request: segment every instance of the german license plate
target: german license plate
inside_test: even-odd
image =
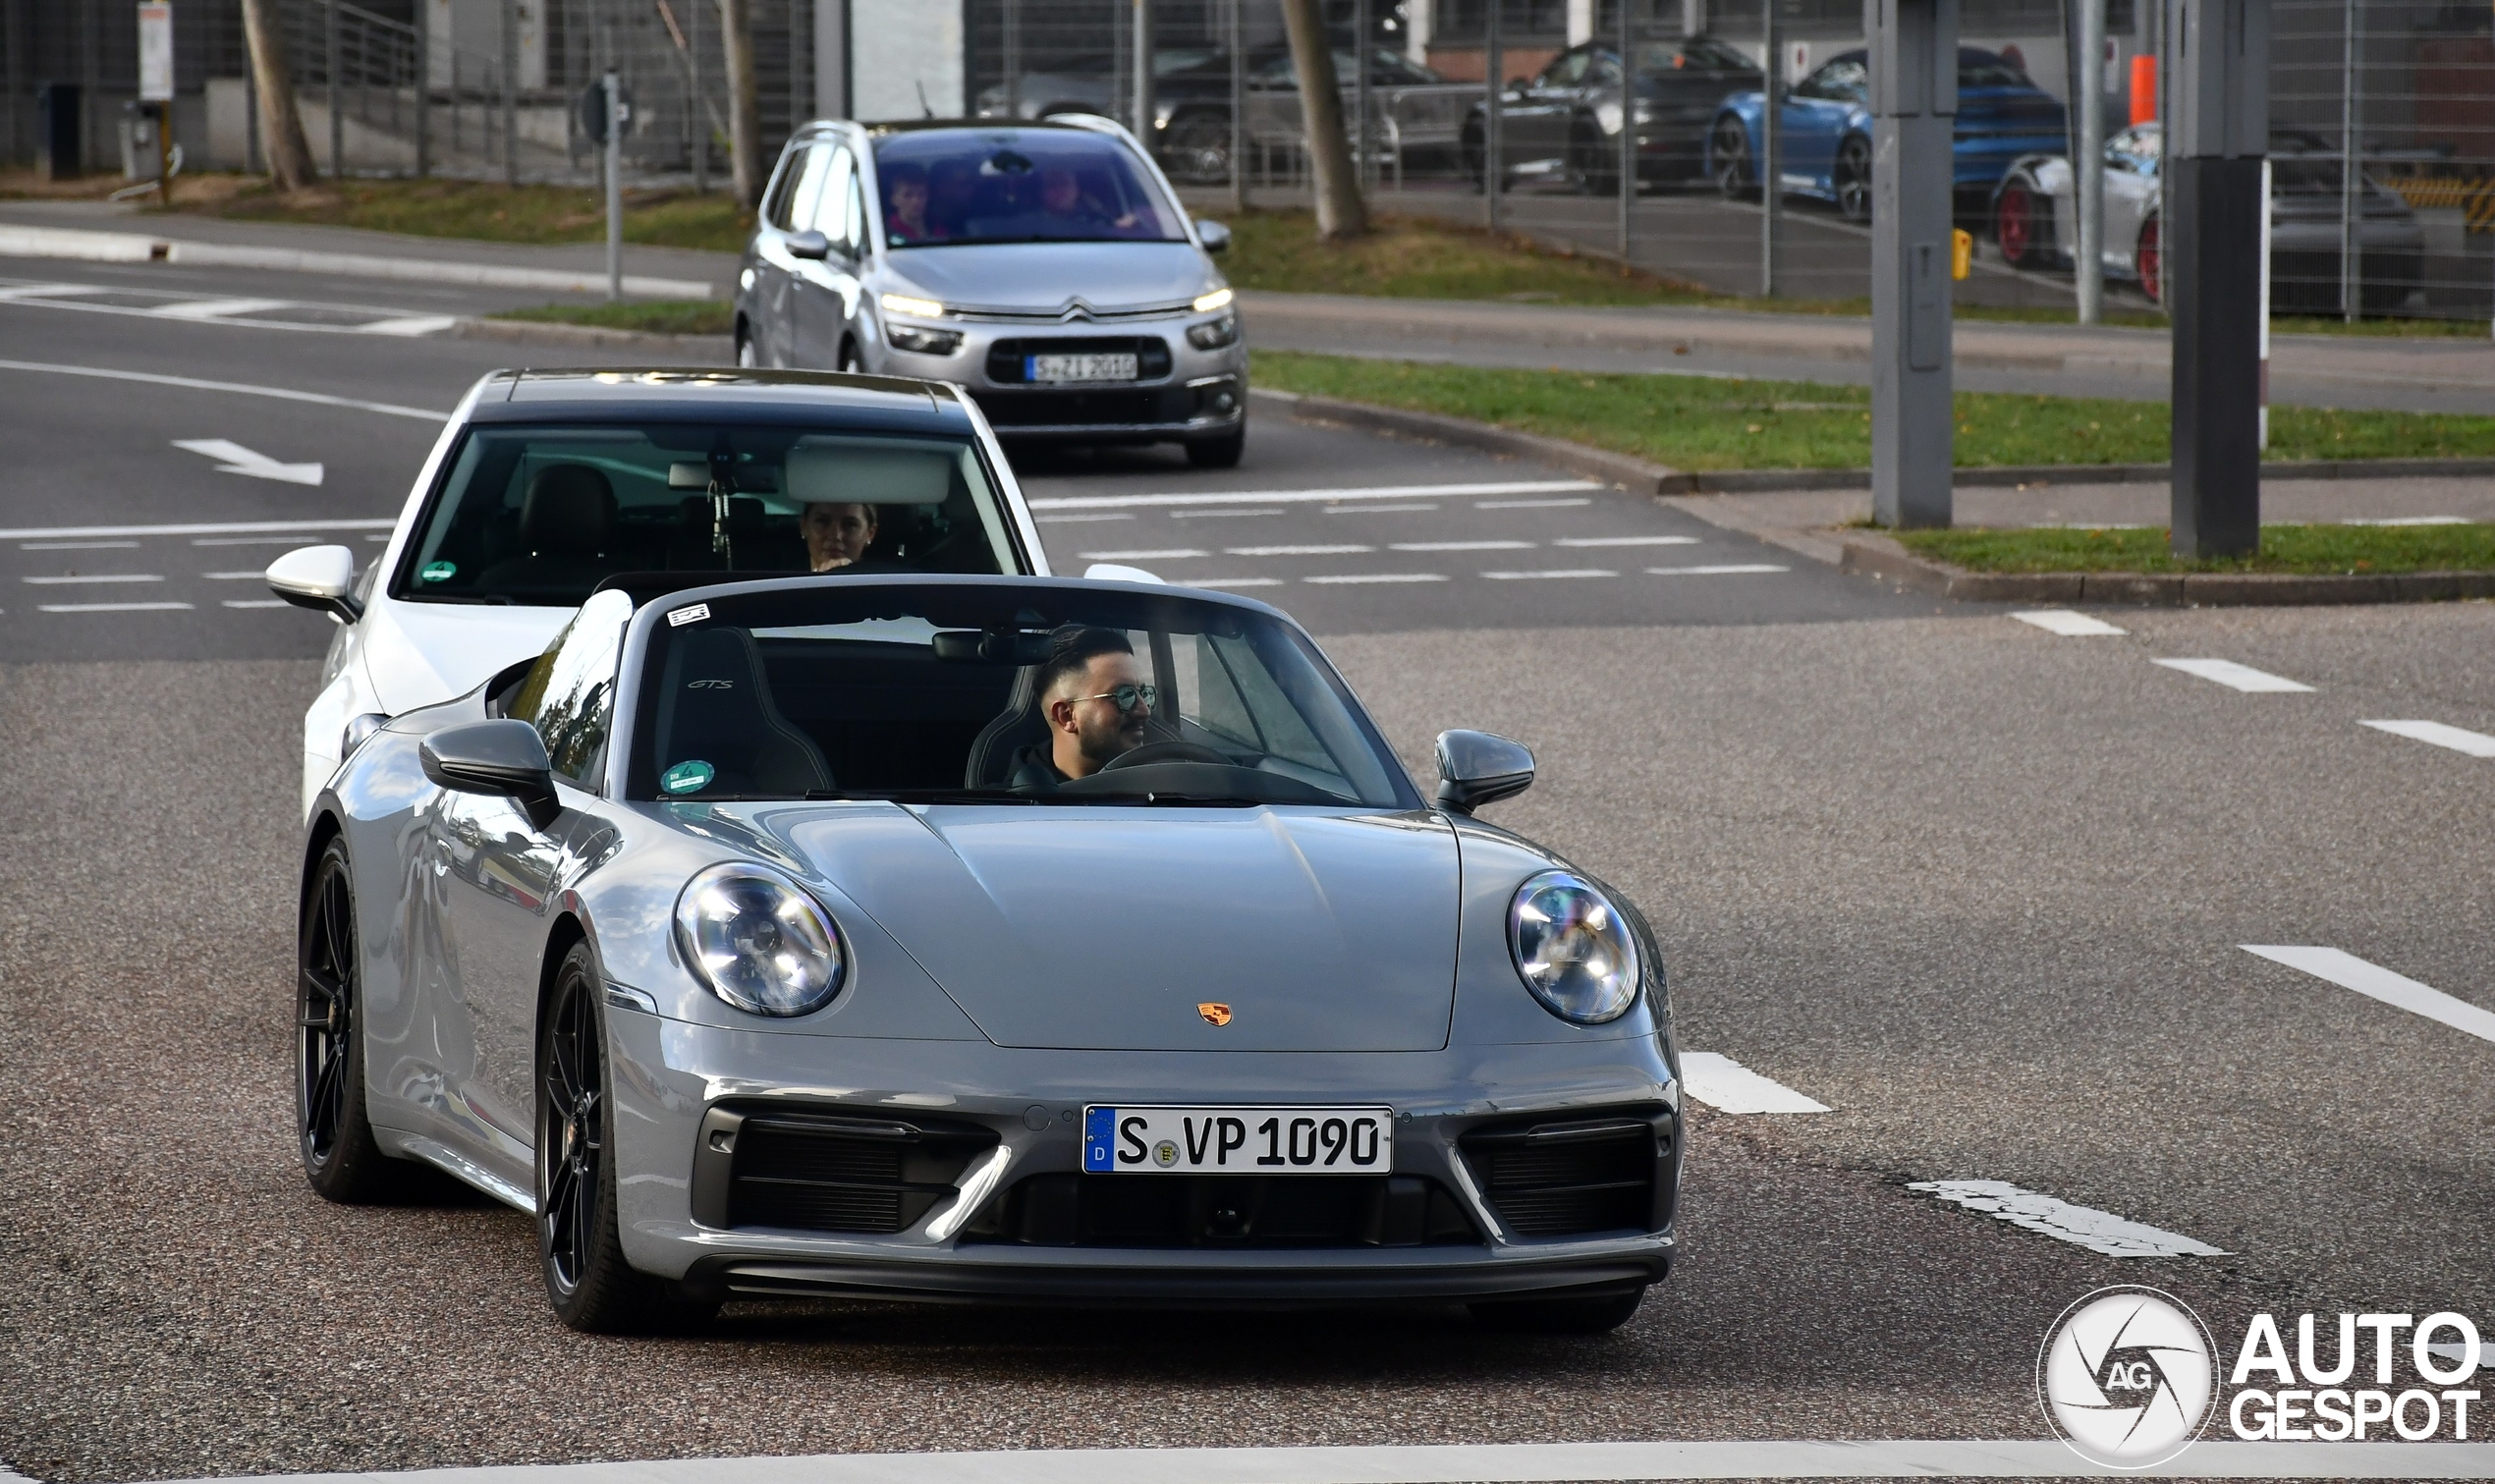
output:
[[[1051,383],[1132,381],[1138,377],[1138,358],[1136,353],[1038,354],[1025,356],[1026,381]]]
[[[1083,1170],[1088,1173],[1203,1174],[1380,1175],[1392,1172],[1392,1109],[1381,1107],[1118,1107],[1091,1105],[1084,1110]]]

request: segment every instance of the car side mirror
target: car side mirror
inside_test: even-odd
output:
[[[809,230],[792,234],[785,240],[785,247],[791,256],[801,259],[820,261],[830,256],[831,247],[829,239],[821,232]]]
[[[552,780],[550,759],[536,728],[524,720],[502,718],[445,728],[424,738],[419,744],[419,763],[425,776],[439,787],[456,792],[511,797],[525,808],[532,824],[542,832],[560,811]]]
[[[1522,743],[1491,734],[1468,730],[1450,730],[1437,737],[1435,749],[1442,779],[1434,798],[1438,808],[1469,815],[1480,806],[1521,794],[1533,783],[1536,765],[1532,752]]]
[[[1197,234],[1204,250],[1209,253],[1220,253],[1228,250],[1232,243],[1232,231],[1224,224],[1218,221],[1200,220],[1196,223]]]
[[[272,592],[293,605],[328,614],[346,625],[360,620],[363,608],[351,593],[355,578],[355,552],[345,545],[324,545],[301,548],[281,556],[266,569],[265,579]]]

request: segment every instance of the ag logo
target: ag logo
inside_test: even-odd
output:
[[[2040,1404],[2051,1426],[2074,1451],[2094,1463],[2115,1468],[2144,1468],[2172,1459],[2199,1437],[2215,1407],[2212,1345],[2197,1316],[2171,1295],[2147,1288],[2120,1287],[2096,1291],[2069,1306],[2049,1331],[2038,1359],[2037,1380]]]

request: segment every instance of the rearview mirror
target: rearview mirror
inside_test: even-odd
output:
[[[550,760],[536,728],[526,721],[506,718],[451,726],[428,736],[419,744],[419,763],[426,777],[441,788],[456,792],[511,797],[521,804],[536,828],[543,831],[560,811],[552,781]]]
[[[1479,806],[1519,795],[1530,786],[1535,776],[1535,759],[1527,747],[1509,739],[1477,731],[1449,730],[1436,739],[1436,753],[1442,779],[1434,799],[1438,807],[1452,812],[1469,815]]]
[[[1232,243],[1232,231],[1224,224],[1218,221],[1200,220],[1196,223],[1197,233],[1204,250],[1209,253],[1220,253],[1228,250]]]
[[[341,623],[353,624],[361,617],[362,607],[351,594],[355,578],[355,552],[345,545],[324,545],[297,549],[280,557],[265,570],[265,579],[272,592],[291,604],[331,615]]]
[[[809,230],[791,234],[785,241],[786,250],[795,258],[821,261],[830,254],[831,246],[827,237],[821,232]]]

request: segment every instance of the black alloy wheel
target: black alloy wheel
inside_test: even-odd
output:
[[[1720,194],[1727,200],[1745,199],[1755,187],[1755,171],[1750,160],[1750,146],[1746,129],[1737,117],[1727,116],[1716,124],[1710,152],[1712,173]]]
[[[1246,430],[1244,422],[1230,432],[1187,441],[1185,449],[1191,467],[1198,468],[1228,468],[1238,467],[1244,455]]]
[[[735,336],[735,364],[742,368],[753,368],[759,365],[757,351],[749,332],[741,318]]]
[[[1464,172],[1477,193],[1486,192],[1487,174],[1486,126],[1479,118],[1468,120],[1462,131],[1459,149]]]
[[[859,374],[863,372],[862,357],[856,342],[852,340],[844,340],[840,354],[838,369],[843,373]]]
[[[1200,112],[1180,116],[1171,126],[1161,155],[1174,180],[1189,185],[1218,185],[1228,182],[1230,174],[1231,130],[1227,119]]]
[[[1485,1301],[1468,1305],[1475,1324],[1497,1333],[1557,1336],[1587,1336],[1607,1333],[1629,1322],[1640,1305],[1646,1290],[1642,1286],[1620,1293]]]
[[[323,1198],[343,1204],[368,1203],[402,1194],[421,1172],[381,1152],[365,1114],[363,1052],[359,1022],[360,972],[352,877],[344,840],[334,837],[324,848],[311,872],[300,917],[296,1039],[299,1149],[308,1184]]]
[[[1568,175],[1571,186],[1580,192],[1597,196],[1611,196],[1618,190],[1617,141],[1606,137],[1598,124],[1589,119],[1580,119],[1572,127],[1568,158]]]
[[[678,1285],[635,1271],[622,1250],[609,1110],[612,1081],[607,1072],[599,975],[586,943],[577,943],[565,956],[540,1017],[535,1129],[539,1248],[542,1274],[552,1306],[563,1324],[585,1333],[622,1334],[683,1331],[706,1322],[717,1305],[693,1299]]]
[[[1840,146],[1832,172],[1834,189],[1840,213],[1850,222],[1868,223],[1873,211],[1871,147],[1869,141],[1857,136],[1847,138]]]

